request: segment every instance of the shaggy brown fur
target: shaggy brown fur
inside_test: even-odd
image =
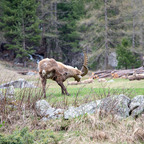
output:
[[[66,89],[63,83],[66,79],[71,77],[75,78],[75,80],[79,82],[82,76],[86,75],[88,73],[88,69],[86,65],[87,65],[87,57],[85,54],[84,66],[83,64],[82,70],[78,70],[78,69],[71,66],[65,65],[63,63],[59,62],[55,61],[57,60],[47,58],[40,61],[38,65],[39,72],[39,76],[40,74],[43,90],[44,96],[46,99],[46,89],[45,91],[46,83],[46,79],[51,79],[57,82],[57,84],[61,87],[62,93],[63,94],[69,95],[69,94]]]

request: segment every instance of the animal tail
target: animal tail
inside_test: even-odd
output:
[[[42,76],[44,77],[46,75],[46,71],[44,70],[42,70]]]

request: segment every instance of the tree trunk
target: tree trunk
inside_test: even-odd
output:
[[[132,46],[134,50],[135,48],[135,10],[133,10],[132,14],[132,23],[133,27],[132,36]],[[131,0],[131,5],[132,9],[134,9],[134,2],[135,1]]]
[[[26,47],[25,36],[25,29],[24,20],[22,20],[22,27],[23,39],[22,43],[24,51],[25,49],[26,51]]]
[[[51,25],[55,24],[54,23],[54,19],[53,16],[54,18],[53,13],[54,9],[53,8],[53,2],[51,2],[50,5],[50,9],[51,13],[50,11],[51,15]]]
[[[54,12],[55,16],[55,35],[56,33],[55,42],[55,48],[57,52],[57,59],[59,59],[59,54],[60,56],[59,49],[57,35],[58,35],[57,24],[57,2],[54,3],[54,7],[55,13]]]
[[[107,0],[105,0],[105,69],[109,68],[108,67],[108,25],[107,12]]]
[[[143,51],[144,49],[144,37],[143,32],[144,34],[143,23],[142,16],[141,14],[140,23],[140,42],[139,40],[140,44],[140,51]],[[142,53],[140,53],[141,61],[142,61],[142,65],[144,68],[144,54]],[[140,0],[140,12],[143,11],[143,4],[142,0]]]
[[[41,36],[40,47],[41,52],[42,51],[47,51],[46,44],[46,39],[44,35],[46,32],[45,23],[43,23],[45,22],[41,23],[41,30],[42,28]],[[41,12],[42,20],[45,12],[44,9],[45,2],[46,1],[42,0],[40,2],[41,10]],[[44,55],[44,57],[47,57],[47,53],[45,52]]]
[[[26,45],[25,34],[25,30],[24,19],[22,19],[22,26],[23,40],[22,41],[23,49],[26,50]],[[22,58],[24,68],[25,66],[26,68],[26,65],[27,63],[25,58]]]

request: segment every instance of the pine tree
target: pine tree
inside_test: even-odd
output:
[[[63,55],[67,57],[67,63],[70,63],[72,59],[74,54],[82,51],[82,47],[80,45],[80,41],[81,39],[77,24],[77,22],[80,18],[84,16],[85,11],[84,6],[84,0],[78,0],[80,1],[74,0],[70,0],[70,1],[66,3],[67,2],[62,2],[58,4],[58,9],[60,12],[59,17],[58,17],[60,21],[64,22],[63,23],[59,29],[60,33],[60,35],[61,47],[63,51]]]
[[[37,4],[35,0],[2,0],[3,10],[3,14],[2,19],[0,24],[2,28],[2,29],[5,33],[5,37],[8,42],[9,42],[8,47],[16,54],[16,58],[19,58],[24,64],[26,67],[26,62],[28,55],[33,53],[34,51],[34,47],[39,45],[40,35],[39,36],[40,32],[39,25],[40,22],[36,14]]]
[[[125,34],[124,32],[125,28],[124,18],[122,14],[123,9],[122,0],[107,0],[101,1],[97,0],[97,1],[90,3],[87,4],[87,13],[86,17],[82,20],[80,21],[80,25],[82,28],[85,24],[85,31],[82,31],[83,35],[82,33],[84,43],[88,43],[89,45],[89,51],[91,51],[90,66],[91,68],[95,65],[95,68],[99,68],[105,69],[109,68],[108,63],[108,56],[111,52],[115,51],[118,44],[120,44],[122,39]],[[99,67],[95,63],[96,60],[98,64],[99,63],[100,63]]]
[[[127,48],[131,46],[131,44],[129,40],[125,39],[124,38],[119,46],[118,44],[117,51],[118,66],[119,70],[121,68],[129,69],[127,68],[136,68],[140,67],[141,63],[139,55],[133,53]]]
[[[59,32],[58,28],[59,28],[61,22],[59,21],[58,17],[58,13],[59,13],[57,8],[60,1],[46,0],[38,0],[40,4],[38,10],[38,15],[41,20],[41,22],[40,26],[42,30],[41,37],[40,47],[41,51],[45,52],[44,55],[44,57],[54,58],[60,61],[62,61],[62,51],[60,45]]]

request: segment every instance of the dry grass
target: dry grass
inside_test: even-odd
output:
[[[6,134],[10,134],[17,129],[18,130],[28,127],[31,132],[37,130],[49,130],[53,131],[57,135],[62,134],[63,137],[60,139],[58,143],[63,144],[93,144],[97,143],[101,144],[105,143],[111,144],[116,143],[114,144],[127,143],[138,143],[136,144],[144,143],[144,117],[142,116],[136,119],[130,117],[126,119],[119,121],[115,120],[112,116],[106,117],[99,117],[95,114],[91,115],[86,114],[86,115],[73,119],[67,120],[61,119],[45,121],[41,121],[41,118],[37,116],[34,108],[34,104],[36,100],[41,99],[42,94],[41,91],[41,84],[38,83],[39,75],[29,76],[20,75],[12,68],[5,68],[5,66],[0,63],[0,83],[8,82],[12,80],[16,80],[20,78],[24,78],[26,80],[34,81],[39,84],[37,90],[33,89],[17,90],[17,96],[20,98],[12,104],[17,107],[14,107],[12,109],[8,107],[8,104],[13,102],[6,101],[6,103],[3,103],[3,107],[4,111],[0,115],[0,120],[1,118],[0,124],[3,124],[0,129],[0,133]],[[84,85],[68,86],[69,89],[75,89],[76,87],[81,90],[83,90],[86,88],[92,89],[95,88],[116,88],[123,87],[121,88],[127,87],[127,88],[131,87],[144,88],[144,81],[131,81],[119,79],[114,79],[115,82],[109,84],[104,83],[102,84],[95,80],[93,84]],[[83,97],[79,96],[81,95],[78,91],[75,96],[68,97],[62,97],[61,95],[55,98],[52,105],[59,107],[69,106],[71,100],[72,102],[79,104],[79,97],[83,98],[82,99],[83,102],[87,102],[89,97],[87,95]],[[54,97],[55,93],[52,93],[52,95],[49,95],[49,90],[55,88],[61,90],[55,82],[48,80],[47,86],[49,86],[48,95],[48,101]],[[47,137],[47,131],[45,131],[45,136],[40,139]],[[60,102],[58,98],[62,98]],[[67,85],[67,82],[64,83]],[[37,138],[34,139],[37,141]],[[0,106],[2,106],[1,102]]]
[[[21,78],[25,79],[26,80],[37,80],[39,78],[38,74],[33,76],[28,75],[24,75],[18,74],[18,71],[30,71],[28,70],[32,71],[33,69],[24,68],[20,67],[14,67],[11,63],[2,61],[0,61],[0,83],[9,82],[13,80],[17,80]]]
[[[10,133],[16,129],[22,129],[26,127],[28,127],[30,131],[37,130],[42,130],[40,129],[46,130],[48,129],[56,133],[54,134],[59,136],[60,132],[63,136],[63,138],[58,142],[61,144],[85,144],[104,143],[117,144],[124,143],[135,144],[133,143],[141,144],[144,140],[144,123],[143,118],[142,116],[135,120],[134,119],[130,117],[126,119],[119,121],[118,121],[114,119],[110,116],[105,118],[100,118],[96,116],[98,115],[86,115],[73,119],[69,120],[57,119],[59,120],[40,121],[38,117],[32,111],[30,112],[26,111],[25,115],[23,117],[23,113],[15,112],[14,112],[13,116],[9,117],[9,120],[6,126],[1,129],[0,128],[1,132],[6,133]]]
[[[128,118],[124,120],[120,121],[115,120],[111,117],[109,117],[101,119],[95,115],[86,115],[81,117],[70,120],[65,121],[63,120],[52,121],[44,122],[46,127],[51,129],[54,131],[60,131],[64,130],[65,131],[63,140],[59,143],[72,144],[79,144],[96,143],[141,143],[144,139],[143,140],[144,128],[144,124],[143,117],[139,117],[137,120],[131,119],[133,118]]]

